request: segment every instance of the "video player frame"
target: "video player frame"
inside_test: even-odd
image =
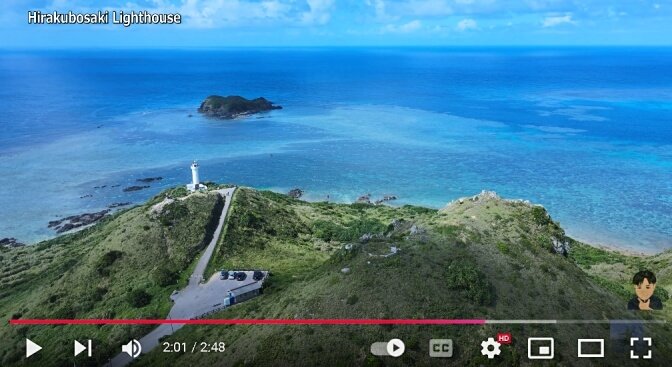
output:
[[[0,327],[0,366],[520,366],[661,366],[672,357],[670,322],[672,279],[672,130],[672,53],[669,4],[664,2],[539,1],[375,0],[360,2],[330,0],[89,2],[70,0],[55,2],[10,2],[0,5],[0,314],[8,321]]]

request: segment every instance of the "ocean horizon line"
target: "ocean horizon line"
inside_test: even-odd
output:
[[[55,51],[103,51],[107,50],[114,51],[170,51],[175,52],[186,51],[251,50],[255,49],[264,50],[317,50],[321,49],[328,50],[348,49],[359,50],[392,49],[420,50],[424,49],[447,50],[504,50],[508,49],[517,50],[533,49],[548,50],[611,50],[635,49],[648,50],[672,49],[672,44],[587,44],[583,45],[567,44],[550,45],[546,44],[512,44],[508,45],[496,44],[473,45],[469,44],[455,44],[451,45],[441,44],[429,44],[425,45],[411,44],[367,44],[339,45],[335,44],[315,45],[272,45],[238,45],[204,46],[136,46],[129,45],[121,46],[110,46],[88,45],[68,47],[60,46],[47,47],[39,45],[12,47],[0,46],[0,51],[41,51],[45,53]]]

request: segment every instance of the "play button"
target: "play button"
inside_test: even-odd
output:
[[[43,348],[29,339],[26,338],[26,358],[28,358],[42,349]]]
[[[395,339],[390,340],[387,344],[387,354],[393,357],[400,357],[405,351],[405,345],[403,341],[395,338]]]

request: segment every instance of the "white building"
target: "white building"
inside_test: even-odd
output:
[[[199,172],[199,165],[196,160],[191,164],[192,178],[192,182],[191,184],[187,184],[186,187],[188,190],[193,192],[199,190],[206,190],[207,188],[206,186],[200,183]]]

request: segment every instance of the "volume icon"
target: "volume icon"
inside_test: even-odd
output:
[[[141,354],[142,350],[142,348],[140,342],[134,339],[130,341],[125,345],[122,345],[122,352],[127,353],[130,357],[135,358],[136,358]]]
[[[74,356],[78,356],[80,354],[85,351],[87,351],[87,355],[88,357],[92,357],[92,341],[90,340],[87,341],[87,345],[86,346],[75,340],[74,343]]]

